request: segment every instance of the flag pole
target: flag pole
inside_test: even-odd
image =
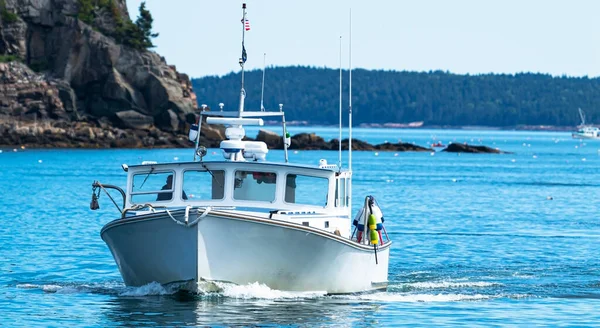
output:
[[[263,99],[264,99],[264,92],[265,74],[265,69],[266,57],[266,53],[264,53],[263,58],[263,73],[262,78],[261,97],[260,111],[265,111]]]
[[[245,39],[246,21],[246,3],[243,3],[242,6],[243,13],[242,24],[242,55],[239,61],[241,68],[241,86],[240,97],[239,114],[240,119],[244,110],[245,93],[244,84],[244,65],[246,61],[247,56],[244,44]]]
[[[340,46],[339,55],[340,64],[339,81],[339,137],[338,141],[339,141],[338,164],[338,168],[341,172],[342,164],[342,36],[340,36],[339,41],[339,48]]]

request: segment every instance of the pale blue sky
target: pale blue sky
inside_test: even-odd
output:
[[[298,65],[339,68],[339,36],[343,38],[343,66],[348,67],[349,11],[352,8],[352,63],[355,68],[420,71],[442,70],[460,74],[538,72],[558,75],[600,77],[600,0],[451,0],[352,0],[338,1],[316,0],[289,1],[283,0],[247,0],[251,29],[246,35],[246,47],[248,54],[247,69],[263,68],[263,53],[267,53],[267,65],[281,66]],[[181,71],[193,77],[220,75],[239,70],[238,60],[241,52],[241,1],[221,0],[147,0],[147,5],[154,17],[154,30],[161,34],[155,41],[155,50]],[[140,0],[127,0],[132,19],[137,17]]]

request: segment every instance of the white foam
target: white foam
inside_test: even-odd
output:
[[[415,288],[426,289],[432,289],[455,288],[481,287],[487,287],[498,286],[502,284],[492,282],[474,281],[463,281],[459,282],[443,281],[438,282],[421,282],[409,283],[405,285]]]
[[[42,285],[32,284],[17,284],[16,286],[17,288],[26,289],[40,289],[45,292],[51,293],[55,293],[63,288],[62,286],[53,284]]]
[[[245,285],[237,285],[228,283],[216,282],[215,283],[221,290],[221,294],[227,297],[239,299],[267,299],[271,300],[276,299],[289,299],[312,298],[323,296],[327,293],[323,291],[303,292],[289,292],[272,289],[265,285],[257,282]]]
[[[478,294],[471,295],[463,294],[418,294],[396,293],[386,292],[388,293],[379,293],[362,295],[356,296],[356,299],[373,301],[394,302],[449,302],[466,301],[485,300],[490,298],[490,296]]]
[[[169,295],[174,294],[180,288],[166,288],[157,282],[151,282],[151,283],[138,287],[126,287],[124,292],[119,293],[119,296],[132,296],[136,297],[143,296]]]
[[[45,292],[51,293],[55,293],[62,289],[63,288],[62,286],[49,284],[50,285],[45,285],[41,286],[41,289]]]

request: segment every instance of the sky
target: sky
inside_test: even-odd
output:
[[[245,69],[262,69],[264,56],[266,52],[266,66],[307,66],[340,68],[340,36],[342,40],[342,66],[347,69],[351,52],[352,68],[410,71],[441,70],[459,74],[515,73],[526,72],[545,73],[557,76],[600,76],[600,3],[595,0],[397,0],[247,0],[247,15],[251,29],[246,33],[245,45],[248,55]],[[153,15],[155,32],[159,33],[153,50],[166,58],[168,63],[176,65],[178,70],[194,78],[213,75],[223,75],[241,70],[238,62],[241,52],[242,24],[242,1],[220,0],[146,0],[146,5]],[[135,20],[141,0],[127,0],[130,16]],[[350,53],[350,25],[352,32]]]

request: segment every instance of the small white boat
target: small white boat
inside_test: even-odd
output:
[[[578,131],[572,133],[572,137],[576,139],[600,139],[600,130],[598,127],[590,126],[580,126],[578,130]]]
[[[572,133],[572,137],[576,139],[600,139],[600,128],[585,123],[585,115],[579,107],[579,114],[581,119],[581,123],[578,127],[577,131]]]
[[[140,165],[121,165],[128,176],[125,188],[94,182],[91,209],[97,209],[100,191],[110,187],[119,190],[123,197],[121,216],[102,227],[101,236],[110,249],[126,285],[139,286],[154,282],[165,284],[192,281],[185,286],[195,286],[202,281],[217,281],[237,284],[262,283],[273,289],[288,291],[322,291],[330,294],[366,292],[387,289],[390,241],[383,225],[383,214],[374,198],[369,195],[352,221],[352,175],[350,154],[348,170],[322,160],[314,165],[289,164],[287,150],[291,141],[285,127],[285,116],[280,104],[280,111],[245,111],[243,72],[246,54],[244,49],[240,63],[242,70],[242,84],[239,111],[199,111],[199,123],[206,117],[207,124],[226,124],[226,138],[220,145],[224,158],[216,161],[205,161],[206,149],[199,144],[201,123],[190,130],[190,140],[195,141],[194,160],[189,162],[162,163],[146,162]],[[262,117],[281,118],[285,159],[278,163],[265,160],[269,150],[264,142],[242,141],[245,134],[243,125],[263,125]],[[245,19],[246,8],[244,3],[243,14]]]

